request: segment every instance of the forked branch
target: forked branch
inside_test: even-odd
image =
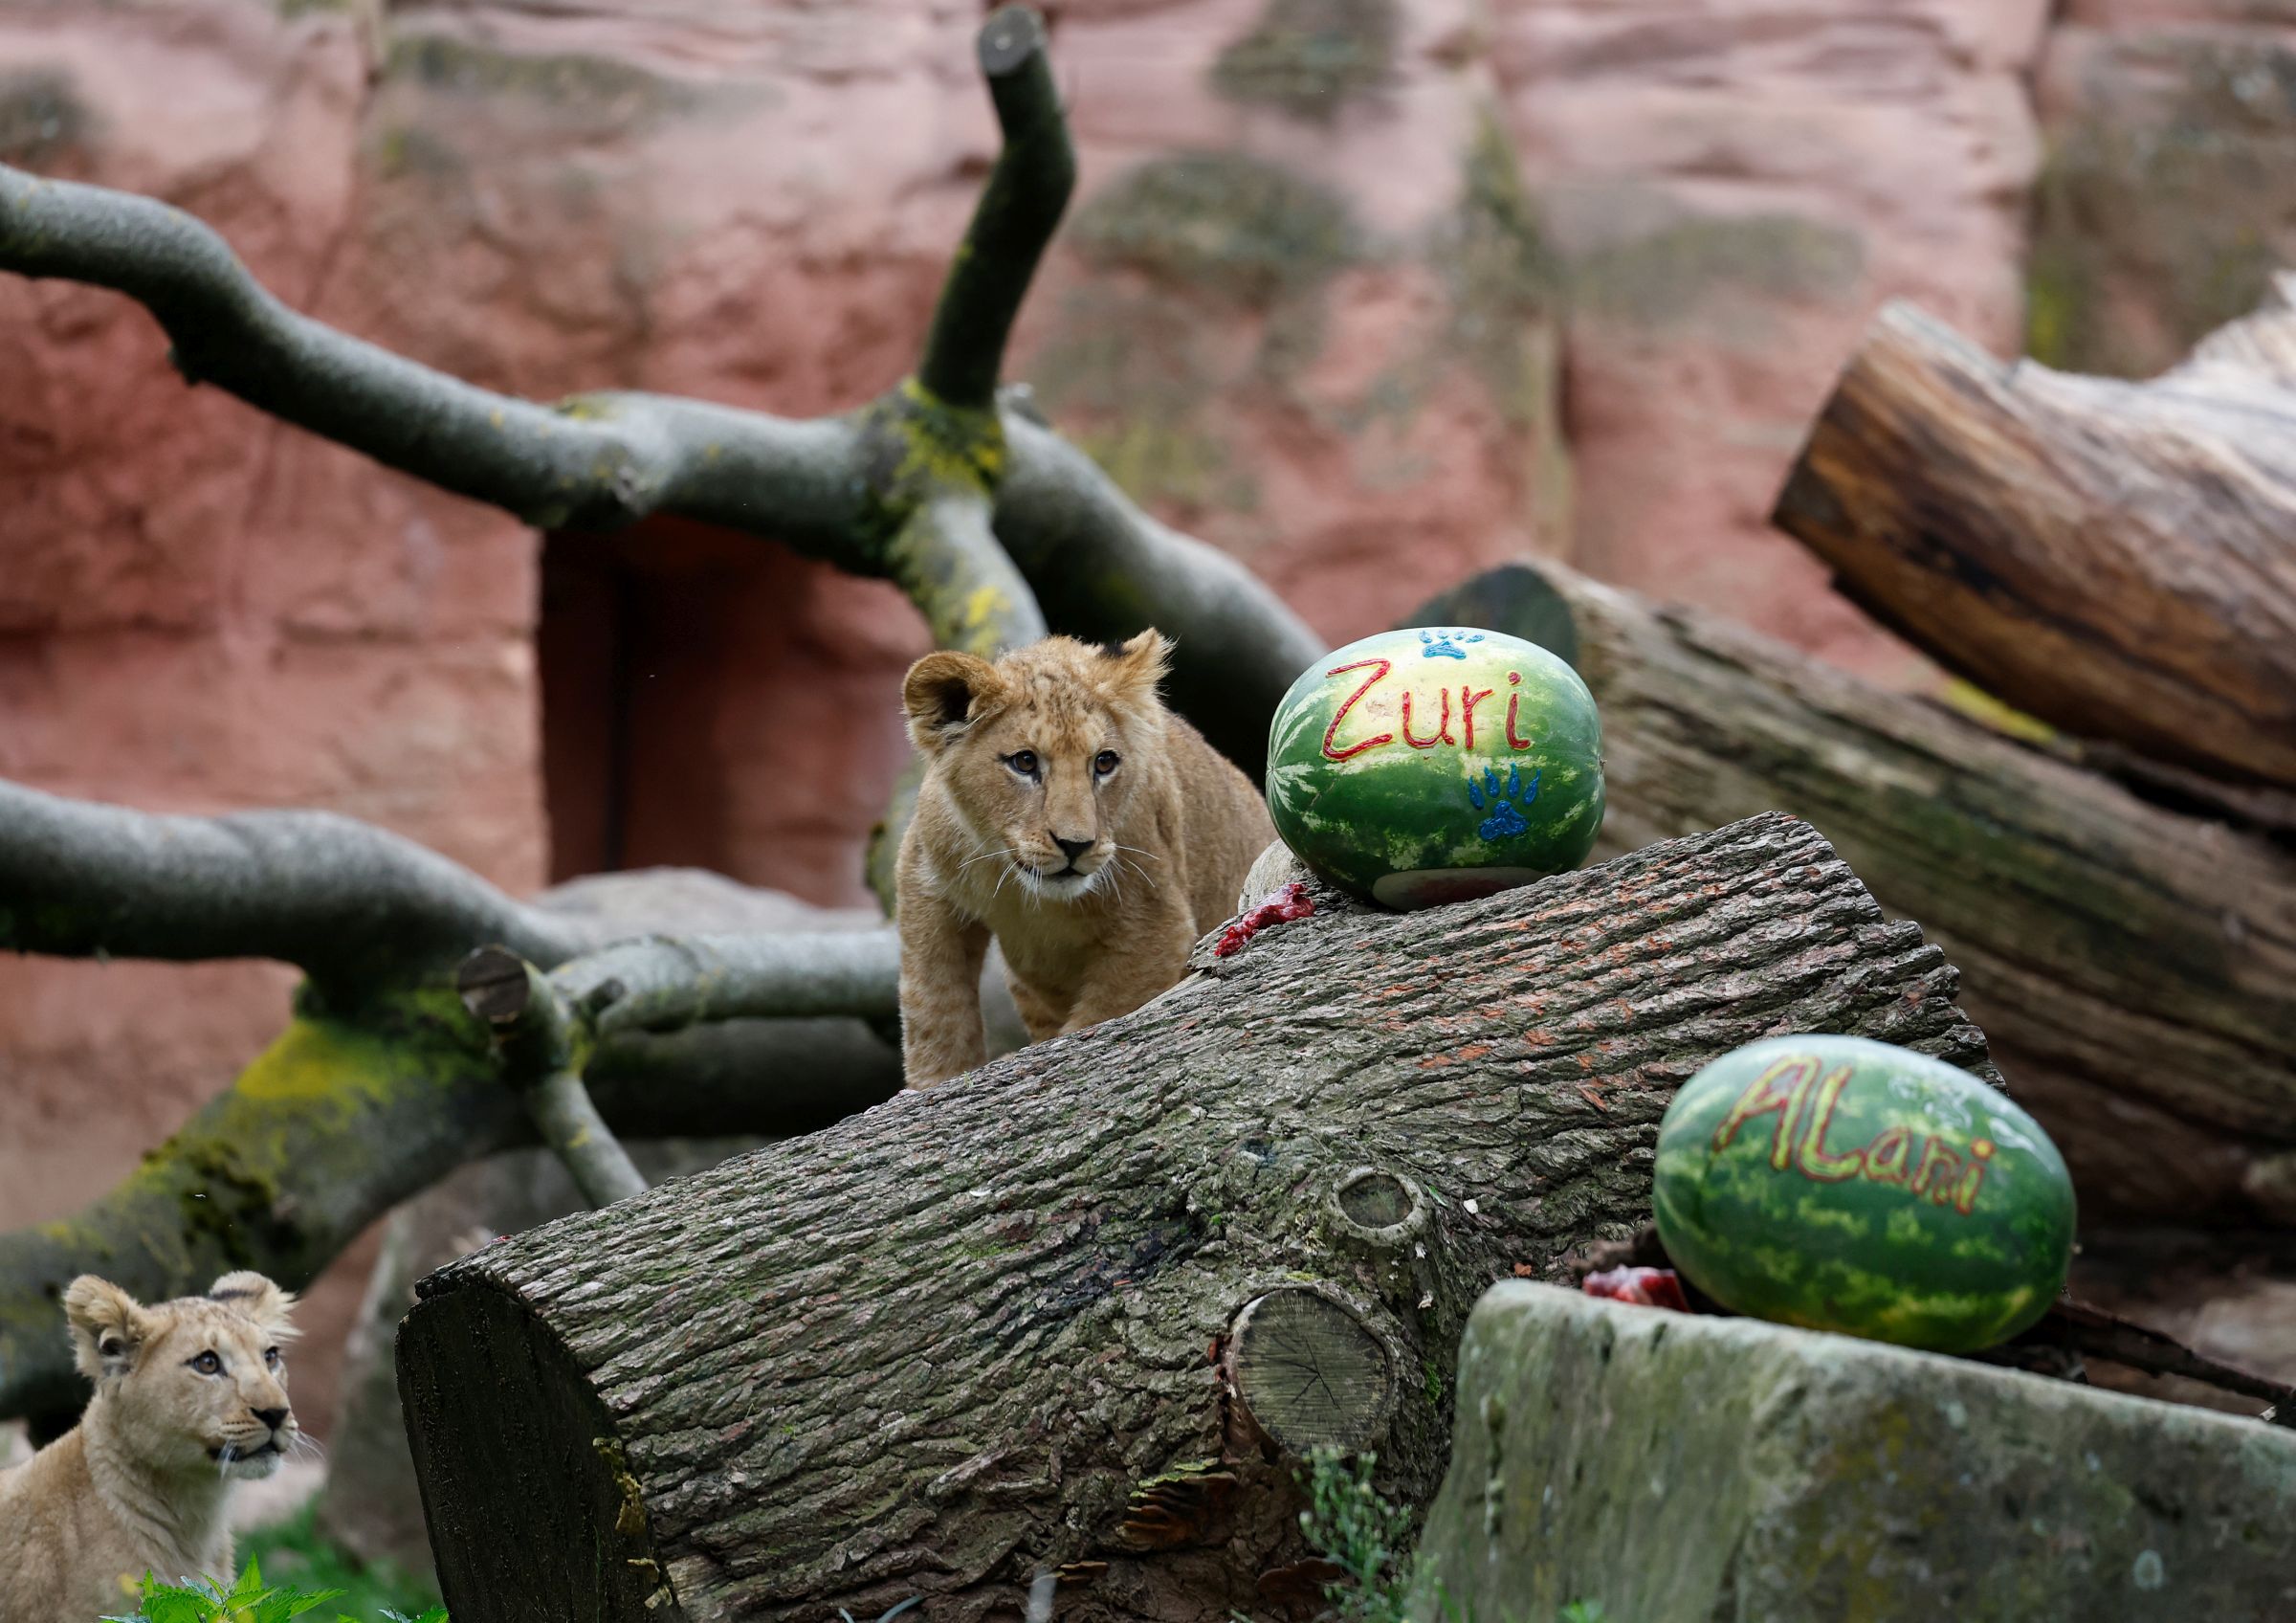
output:
[[[215,233],[182,211],[151,199],[0,167],[0,270],[104,286],[141,301],[163,325],[183,374],[441,488],[506,509],[538,527],[614,528],[653,515],[673,516],[780,542],[855,573],[891,577],[904,587],[944,644],[983,651],[1034,638],[1049,623],[1080,635],[1114,638],[1154,624],[1176,641],[1174,699],[1230,755],[1252,764],[1272,704],[1322,644],[1272,593],[1232,561],[1147,519],[1088,458],[1022,413],[998,408],[994,393],[1013,319],[1073,187],[1074,160],[1038,21],[1026,8],[1005,7],[983,25],[979,50],[1004,143],[944,288],[916,380],[846,416],[803,422],[672,396],[605,390],[547,405],[475,387],[294,313],[258,283]]]
[[[754,1017],[850,1016],[882,1024],[897,1017],[897,945],[891,931],[784,936],[651,937],[617,943],[545,973],[505,947],[489,945],[468,954],[456,972],[456,989],[468,1012],[486,1023],[504,1079],[517,1091],[544,1143],[559,1155],[586,1199],[599,1207],[642,1191],[646,1183],[589,1098],[584,1075],[602,1045],[616,1038]]]

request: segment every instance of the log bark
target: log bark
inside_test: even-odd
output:
[[[2013,704],[2072,732],[2235,783],[2296,788],[2296,276],[2284,276],[2268,307],[2209,339],[2186,365],[2146,384],[2067,375],[2029,363],[2003,365],[1908,304],[1885,309],[1847,366],[1783,489],[1773,519],[1831,566],[1844,593],[1938,660]]]
[[[1377,1448],[1384,1492],[1424,1502],[1443,1470],[1453,1355],[1467,1311],[1487,1283],[1523,1269],[1559,1278],[1571,1249],[1645,1219],[1654,1130],[1673,1089],[1710,1058],[1763,1034],[1806,1030],[1864,1033],[1989,1072],[1981,1034],[1952,1003],[1955,973],[1914,925],[1892,923],[1807,824],[1772,814],[1477,902],[1407,916],[1362,911],[1320,891],[1314,916],[1268,930],[1137,1012],[670,1187],[486,1248],[427,1280],[399,1338],[400,1380],[442,1584],[456,1620],[866,1617],[919,1593],[934,1619],[1012,1615],[1040,1567],[1064,1574],[1063,1618],[1184,1622],[1266,1614],[1301,1566],[1291,1451],[1324,1440]]]
[[[2268,841],[2153,805],[2108,779],[1929,701],[1882,691],[1726,622],[1647,602],[1547,564],[1494,571],[1425,607],[1421,621],[1545,630],[1564,620],[1603,721],[1609,812],[1600,849],[1627,849],[1776,807],[1814,822],[1894,915],[1916,919],[1964,973],[1962,996],[2012,1086],[2056,1138],[2073,1167],[2086,1213],[2223,1224],[2296,1222],[2296,858]]]

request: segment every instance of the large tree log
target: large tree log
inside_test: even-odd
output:
[[[1570,647],[1602,711],[1609,806],[1603,848],[1625,849],[1776,807],[1813,821],[1892,913],[1916,919],[1964,972],[1962,996],[2019,1096],[2047,1125],[2071,1161],[2086,1211],[2214,1223],[2296,1222],[2296,859],[2267,841],[2148,803],[2113,782],[1937,705],[1870,686],[1741,629],[1689,611],[1666,610],[1547,565],[1492,571],[1427,607],[1426,618],[1500,626]]]
[[[1830,564],[1844,593],[1937,659],[2012,703],[2073,732],[2233,781],[2296,787],[2296,276],[2284,276],[2268,307],[2210,338],[2186,365],[2144,385],[2063,374],[2028,362],[2005,366],[1907,304],[1886,308],[1848,365],[1779,498],[1774,520]]]
[[[1359,911],[1322,892],[1314,917],[1266,932],[1138,1012],[671,1187],[488,1247],[429,1279],[399,1338],[400,1378],[442,1583],[456,1621],[866,1616],[919,1592],[936,1619],[1016,1613],[1033,1571],[1062,1570],[1065,1619],[1216,1620],[1316,1590],[1286,1497],[1298,1451],[1319,1442],[1378,1449],[1386,1491],[1424,1501],[1443,1469],[1451,1361],[1467,1310],[1488,1282],[1519,1270],[1557,1278],[1572,1247],[1623,1232],[1646,1213],[1653,1132],[1673,1089],[1706,1060],[1765,1034],[1860,1032],[1988,1070],[1981,1035],[1951,1002],[1955,973],[1911,923],[1892,923],[1808,825],[1773,814],[1474,903],[1406,916]]]

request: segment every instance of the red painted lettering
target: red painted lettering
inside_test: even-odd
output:
[[[1517,713],[1519,695],[1511,694],[1506,714],[1505,730],[1507,741],[1512,747],[1518,749],[1530,747],[1532,741],[1519,737],[1516,732]]]
[[[1392,662],[1383,658],[1374,658],[1356,662],[1327,671],[1327,676],[1337,676],[1353,670],[1373,668],[1373,673],[1345,701],[1335,716],[1323,739],[1322,752],[1326,759],[1343,761],[1371,748],[1393,741],[1393,734],[1379,734],[1341,750],[1333,748],[1336,732],[1350,710],[1380,681],[1392,670]]]
[[[1422,749],[1431,748],[1438,743],[1456,743],[1449,734],[1450,715],[1448,688],[1440,689],[1440,718],[1438,729],[1433,735],[1424,740],[1414,734],[1411,723],[1412,694],[1406,690],[1402,700],[1402,728],[1403,741],[1412,747]]]
[[[1463,684],[1461,691],[1464,727],[1464,747],[1470,750],[1474,747],[1474,730],[1473,706],[1482,700],[1491,696],[1491,690],[1471,690],[1471,684]]]

